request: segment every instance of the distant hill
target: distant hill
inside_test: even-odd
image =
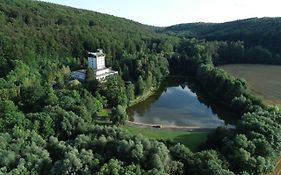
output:
[[[245,46],[248,47],[260,45],[274,52],[281,53],[281,18],[252,18],[248,19],[234,21],[222,23],[196,23],[180,24],[168,27],[163,30],[169,33],[174,33],[188,37],[193,37],[204,38],[208,40],[216,40],[235,41],[240,40],[245,42]]]

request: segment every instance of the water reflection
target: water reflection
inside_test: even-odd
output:
[[[158,92],[146,100],[128,109],[128,113],[131,119],[131,120],[142,123],[153,124],[171,125],[180,126],[189,126],[212,127],[220,126],[222,125],[235,123],[235,119],[236,117],[224,110],[221,105],[213,101],[208,98],[204,98],[205,95],[203,93],[189,78],[189,80],[181,78],[170,78],[164,81]]]

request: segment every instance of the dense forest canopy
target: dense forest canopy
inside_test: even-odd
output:
[[[259,40],[252,39],[249,46],[247,40],[232,38],[231,32],[223,32],[226,38],[213,38],[203,35],[205,28],[213,28],[216,24],[197,24],[192,28],[200,33],[190,32],[199,39],[189,38],[153,31],[153,28],[128,20],[94,12],[31,0],[0,0],[0,7],[0,158],[0,174],[143,174],[164,174],[233,175],[263,174],[272,170],[275,161],[281,150],[280,116],[279,108],[265,106],[261,100],[251,95],[246,81],[234,78],[213,65],[241,62],[279,64],[278,53],[272,53],[275,49],[258,43],[262,41],[262,35]],[[158,88],[162,80],[169,74],[185,76],[193,76],[202,87],[208,90],[209,96],[217,100],[228,109],[239,116],[240,121],[235,129],[219,128],[210,134],[208,141],[201,147],[199,152],[192,152],[183,145],[168,141],[150,140],[140,135],[131,135],[117,126],[124,124],[127,119],[126,108],[137,99],[153,89]],[[106,64],[119,72],[119,75],[109,77],[103,82],[96,81],[91,69],[87,69],[85,83],[69,79],[70,71],[87,67],[86,58],[87,51],[94,51],[100,47],[107,53]],[[100,114],[107,109],[112,109],[107,123],[100,125]],[[266,36],[269,32],[258,29],[253,31],[249,30],[249,36],[255,36],[261,32]],[[278,24],[265,22],[261,24],[275,27]],[[205,37],[211,41],[199,40]],[[222,29],[231,30],[225,25]],[[250,21],[261,21],[252,18]],[[270,21],[279,19],[263,19]]]
[[[26,1],[14,1],[2,0],[0,6],[0,17],[1,27],[0,31],[1,55],[2,60],[7,62],[11,59],[19,59],[28,64],[36,64],[37,61],[35,57],[41,56],[44,57],[56,57],[65,64],[69,64],[75,68],[85,64],[86,51],[94,51],[98,48],[102,48],[107,54],[107,61],[111,66],[114,58],[119,60],[124,51],[130,53],[152,51],[159,52],[163,50],[171,51],[172,47],[170,41],[172,38],[162,34],[157,34],[148,27],[132,21],[104,14],[71,8],[42,2],[25,0]],[[167,42],[160,43],[162,40]],[[77,59],[67,58],[72,57]]]
[[[252,18],[248,19],[222,23],[198,23],[180,24],[168,27],[162,30],[171,33],[176,33],[188,37],[197,37],[203,39],[213,40],[228,41],[228,42],[235,41],[244,41],[246,47],[262,46],[272,52],[279,54],[281,54],[281,18]]]

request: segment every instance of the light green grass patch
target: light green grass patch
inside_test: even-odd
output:
[[[134,134],[141,134],[146,137],[150,139],[161,139],[165,140],[170,139],[174,140],[176,142],[184,144],[186,146],[193,151],[197,151],[198,150],[198,146],[205,142],[207,139],[208,132],[193,132],[183,131],[167,130],[152,128],[141,128],[129,126],[123,126],[121,127],[129,132],[129,133]]]
[[[100,117],[108,117],[109,115],[109,111],[106,109],[102,109],[101,111],[97,112],[97,115]]]

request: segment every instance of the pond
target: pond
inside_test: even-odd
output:
[[[211,128],[223,125],[230,126],[235,123],[235,119],[238,116],[234,116],[222,107],[221,104],[217,103],[213,100],[208,99],[210,98],[205,98],[206,96],[190,79],[178,78],[167,78],[162,84],[158,91],[147,99],[131,107],[127,110],[130,120],[139,123],[156,125],[175,126],[207,127]]]

